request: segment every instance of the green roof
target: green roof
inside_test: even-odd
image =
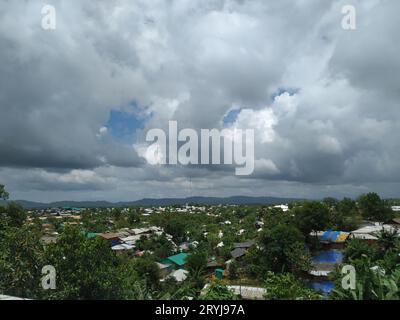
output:
[[[87,234],[86,232],[86,238],[89,239],[93,238],[97,236],[97,233],[88,232]]]
[[[62,206],[62,209],[67,210],[77,211],[81,211],[82,209],[81,208],[73,207],[64,206],[63,208]]]
[[[179,253],[179,254],[172,256],[169,257],[165,259],[163,259],[163,264],[167,263],[168,265],[168,261],[170,264],[171,262],[179,266],[182,266],[186,264],[187,253]]]

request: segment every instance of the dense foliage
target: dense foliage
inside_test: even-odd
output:
[[[5,206],[0,206],[0,293],[36,299],[183,299],[232,300],[240,298],[229,289],[229,285],[246,285],[266,288],[265,299],[323,299],[320,295],[306,286],[303,279],[311,267],[311,253],[321,247],[315,232],[322,230],[350,231],[359,228],[362,217],[384,222],[393,216],[387,202],[375,194],[365,194],[357,200],[327,198],[322,201],[308,201],[291,204],[288,212],[271,206],[212,206],[196,207],[195,212],[181,213],[173,205],[151,215],[145,214],[144,208],[87,209],[80,212],[80,223],[75,223],[67,218],[48,215],[27,214],[22,207],[12,202],[3,202]],[[376,235],[378,239],[374,244],[354,239],[349,241],[343,251],[343,265],[350,264],[356,268],[356,289],[344,290],[341,285],[341,265],[331,274],[336,286],[329,299],[399,299],[400,259],[400,241],[395,231],[385,231]],[[117,254],[111,249],[111,243],[99,237],[87,237],[88,233],[114,232],[123,228],[142,228],[156,225],[164,230],[150,237],[143,236],[134,244],[136,252]],[[188,272],[187,280],[180,282],[161,274],[158,262],[167,257],[182,251],[188,250],[185,268]],[[53,265],[57,273],[56,290],[42,290],[42,268],[47,265]],[[254,245],[246,249],[244,255],[236,259],[232,259],[231,252],[234,244],[254,239]],[[215,280],[214,269],[206,268],[209,260],[219,265],[229,262],[223,281]],[[57,243],[46,243],[43,239],[52,234],[57,235]],[[0,184],[0,199],[8,199],[8,194],[4,187]],[[181,249],[180,244],[189,244],[188,249]]]

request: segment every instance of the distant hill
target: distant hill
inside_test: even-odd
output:
[[[135,201],[127,202],[118,202],[114,203],[105,201],[61,201],[49,203],[44,203],[21,200],[17,200],[15,201],[27,209],[40,209],[62,207],[95,208],[123,207],[134,206],[160,206],[192,204],[205,205],[226,205],[230,204],[235,205],[246,205],[279,204],[300,201],[305,199],[270,197],[258,197],[236,196],[231,197],[200,197],[178,198],[167,198],[157,199],[147,198]],[[4,201],[0,201],[0,205],[5,203]]]

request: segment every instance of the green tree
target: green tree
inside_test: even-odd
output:
[[[328,197],[323,199],[323,203],[329,207],[327,208],[335,208],[338,204],[339,203],[338,199],[332,197]]]
[[[154,260],[154,259],[149,256],[145,256],[134,260],[133,264],[134,268],[139,276],[145,280],[147,286],[153,289],[158,287],[160,278],[160,273],[159,269]]]
[[[45,255],[46,264],[53,265],[57,273],[57,289],[48,291],[48,298],[63,299],[120,299],[122,296],[122,278],[119,272],[120,261],[111,250],[108,243],[100,238],[86,239],[83,232],[80,229],[67,226],[55,244],[50,244],[47,248]]]
[[[40,238],[38,233],[26,226],[22,227],[10,227],[0,232],[0,292],[15,296],[29,298],[40,298],[41,294],[41,269],[45,265],[43,257],[43,247],[40,242]]]
[[[239,298],[236,294],[220,281],[216,279],[216,281],[211,282],[208,286],[203,292],[199,300],[225,300],[223,301],[232,300],[238,300]]]
[[[386,204],[384,200],[382,200],[378,194],[374,193],[368,193],[361,195],[358,199],[358,204],[364,218],[378,221],[385,222],[389,220],[393,217],[393,213],[390,207]]]
[[[344,231],[350,231],[358,228],[362,221],[362,217],[359,214],[356,203],[355,201],[349,198],[345,198],[338,202],[334,210],[332,210],[331,217],[331,224],[334,229]]]
[[[261,257],[265,264],[268,265],[270,270],[278,272],[282,272],[289,271],[294,272],[305,271],[310,268],[310,256],[305,247],[305,238],[303,235],[295,226],[281,224],[263,231],[260,237],[260,245],[262,248],[261,253]]]
[[[343,251],[343,257],[345,262],[351,262],[360,259],[364,256],[366,256],[374,259],[374,258],[378,256],[378,252],[377,247],[369,245],[369,244],[364,241],[360,239],[351,239],[347,244],[346,248]]]
[[[308,236],[313,230],[314,232],[324,230],[328,226],[330,217],[329,216],[329,210],[326,205],[320,202],[316,201],[312,201],[308,202],[304,202],[301,206],[297,206],[294,210],[295,216],[295,223],[305,236]]]
[[[205,271],[207,263],[207,253],[204,251],[196,251],[188,255],[186,262],[185,268],[189,271],[189,275],[186,281],[191,285],[194,290],[199,291],[204,287],[205,281]]]
[[[360,257],[360,259],[353,261],[352,265],[355,267],[356,273],[356,282],[355,289],[351,289],[345,290],[341,284],[343,275],[337,270],[335,272],[335,286],[330,295],[331,298],[335,300],[400,300],[400,292],[399,288],[400,284],[400,268],[395,269],[392,273],[388,273],[384,270],[367,256]]]
[[[169,215],[165,217],[167,221],[164,221],[162,226],[164,227],[165,232],[173,236],[174,240],[178,241],[176,242],[181,242],[186,240],[185,238],[187,229],[186,227],[186,223],[182,218],[182,216],[173,214],[174,215]]]
[[[228,269],[229,273],[229,279],[233,280],[238,278],[238,265],[236,261],[232,261],[229,265]]]
[[[276,274],[272,272],[267,273],[267,278],[265,282],[265,286],[266,292],[264,296],[267,300],[312,300],[321,299],[322,297],[317,293],[313,290],[308,288],[299,280],[291,273],[286,273]]]
[[[21,227],[24,223],[27,217],[25,211],[22,206],[14,202],[10,203],[9,203],[6,209],[7,214],[8,224],[11,227]]]
[[[196,251],[198,252],[193,252],[189,254],[186,260],[186,267],[191,273],[196,274],[203,274],[206,268],[207,264],[207,255],[205,252],[201,251]]]
[[[378,240],[378,244],[384,253],[385,252],[386,252],[394,248],[395,248],[399,241],[398,237],[398,233],[396,229],[392,230],[383,230],[377,234]]]
[[[9,193],[5,191],[5,189],[4,185],[1,185],[0,183],[0,199],[7,200],[9,197]]]

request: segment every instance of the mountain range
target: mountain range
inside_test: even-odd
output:
[[[292,198],[266,197],[231,196],[233,197],[199,197],[177,198],[163,198],[159,199],[153,198],[147,198],[135,201],[125,202],[92,201],[60,201],[48,203],[36,202],[21,200],[14,200],[26,209],[40,209],[51,208],[66,207],[89,208],[129,207],[130,206],[157,206],[180,205],[190,204],[207,205],[264,205],[288,203],[305,200],[304,199]],[[4,201],[0,201],[0,205],[5,203]]]

